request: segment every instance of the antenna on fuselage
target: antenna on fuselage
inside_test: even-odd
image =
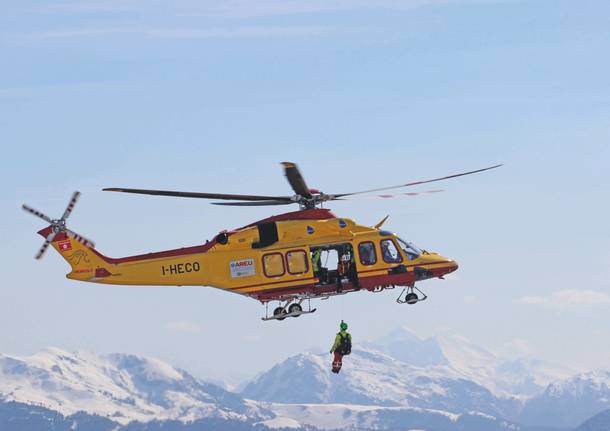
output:
[[[389,215],[386,215],[384,218],[375,225],[374,226],[375,229],[380,229],[381,227],[389,217]]]

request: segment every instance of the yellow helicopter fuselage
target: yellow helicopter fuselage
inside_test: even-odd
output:
[[[371,291],[393,285],[412,286],[416,281],[445,275],[457,269],[457,262],[434,253],[410,253],[396,235],[376,228],[360,225],[347,218],[337,218],[327,209],[308,209],[271,217],[233,231],[223,232],[203,245],[115,259],[104,256],[94,249],[60,232],[53,238],[52,245],[70,265],[72,270],[66,277],[75,280],[107,284],[134,285],[208,286],[252,297],[263,302],[297,297],[312,297],[325,296],[338,291],[346,292],[363,289]],[[325,268],[328,262],[315,262],[316,249],[328,257],[331,253],[336,263],[331,262],[332,269]],[[52,232],[49,227],[38,232],[46,238]]]

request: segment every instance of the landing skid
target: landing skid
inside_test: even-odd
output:
[[[311,299],[307,298],[308,305],[307,310],[303,310],[301,304],[305,301],[305,297],[297,300],[286,300],[284,305],[282,305],[282,301],[280,301],[280,305],[274,309],[273,313],[270,317],[268,308],[269,302],[266,303],[266,310],[265,317],[260,318],[264,321],[275,320],[283,321],[285,318],[292,317],[298,317],[305,314],[309,314],[313,313],[318,309],[314,308],[311,308],[310,300]]]
[[[280,316],[269,316],[263,317],[260,319],[264,321],[275,320],[283,320],[288,317],[298,317],[305,314],[309,314],[313,313],[317,310],[315,307],[314,309],[303,311],[283,314]]]

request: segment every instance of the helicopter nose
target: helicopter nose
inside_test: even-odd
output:
[[[428,278],[435,277],[442,278],[446,275],[456,271],[459,267],[458,263],[454,260],[436,253],[424,253],[420,258],[423,264],[429,263],[434,266],[430,270],[430,274],[428,274]]]
[[[441,277],[456,271],[457,270],[459,266],[456,261],[455,261],[451,259],[446,259],[446,263],[443,267],[441,271],[442,271],[442,273]]]
[[[437,269],[440,278],[442,278],[446,275],[456,271],[457,270],[459,266],[457,262],[452,259],[445,257],[441,256],[443,262],[442,267],[440,264],[438,269],[438,271]]]

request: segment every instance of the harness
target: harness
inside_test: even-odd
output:
[[[351,340],[349,334],[345,334],[339,333],[340,338],[340,342],[336,350],[337,351],[341,354],[344,355],[349,355],[351,352],[352,345]]]

